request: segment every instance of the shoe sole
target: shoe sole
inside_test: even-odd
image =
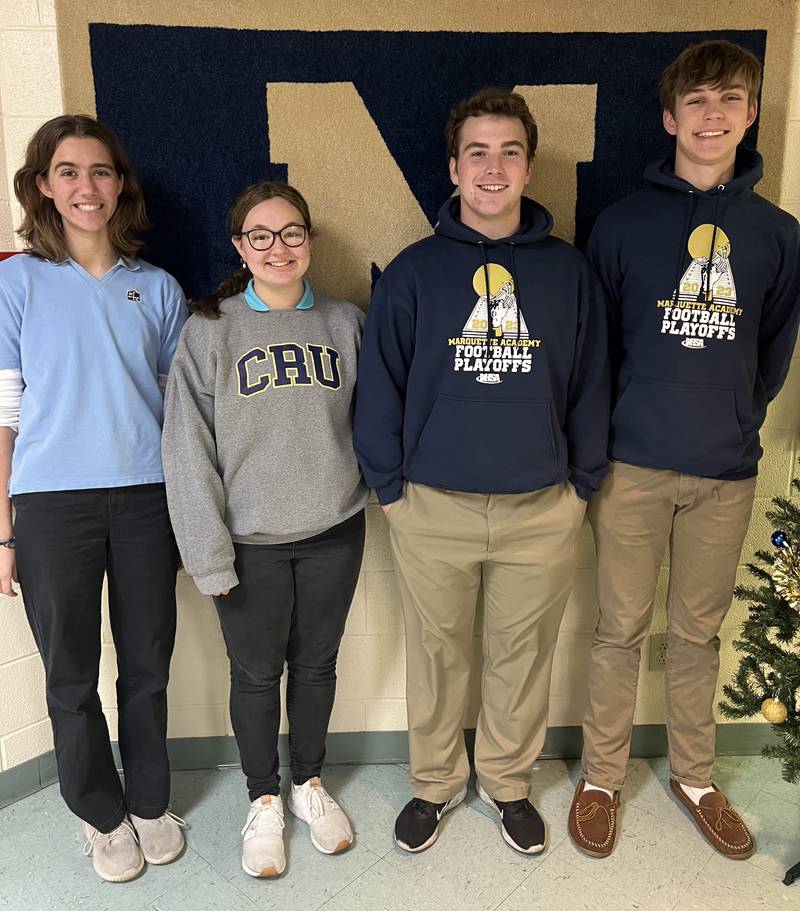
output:
[[[462,803],[466,795],[466,785],[462,790],[449,801],[445,807],[434,831],[428,840],[419,846],[413,847],[406,844],[398,840],[395,833],[393,833],[393,839],[396,845],[403,850],[410,853],[418,853],[423,851],[430,847],[438,838],[440,824],[445,815]]]
[[[144,858],[147,863],[155,865],[162,865],[170,863],[179,857],[183,852],[185,848],[185,841],[179,849],[173,851],[159,857],[153,857],[142,851]]]
[[[338,854],[344,852],[352,846],[353,840],[342,839],[333,849],[327,849],[321,846],[311,834],[310,839],[314,847],[323,854],[330,855]]]
[[[500,817],[501,827],[501,834],[505,842],[512,848],[518,852],[530,856],[541,854],[545,850],[547,842],[546,833],[545,829],[545,838],[542,844],[533,846],[527,849],[522,847],[515,843],[506,830],[502,823],[503,823],[501,812],[487,792],[478,784],[478,794],[483,803],[490,807]]]
[[[242,859],[242,869],[250,876],[256,878],[277,878],[285,871],[285,865],[279,870],[274,867],[265,867],[260,872],[252,871],[245,863]]]
[[[680,793],[680,786],[678,783],[674,789],[671,778],[670,783],[670,789],[675,799],[681,806],[684,812],[692,822],[697,830],[704,840],[722,856],[732,860],[745,860],[751,857],[755,853],[756,849],[755,841],[748,828],[752,847],[750,851],[733,854],[728,853],[722,850],[712,840],[708,838],[701,825],[696,818],[692,810],[692,806],[690,798]]]
[[[131,868],[123,873],[115,876],[104,874],[93,865],[93,867],[98,876],[105,881],[112,883],[118,883],[130,881],[138,876],[142,871],[144,867],[144,860],[143,858],[138,866],[139,867]]]

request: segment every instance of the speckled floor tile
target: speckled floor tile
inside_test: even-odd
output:
[[[444,902],[436,896],[431,895],[424,883],[408,877],[385,861],[379,861],[358,879],[334,897],[323,906],[324,911],[454,911],[460,906]]]
[[[760,756],[733,756],[718,758],[715,764],[714,781],[721,787],[726,786],[729,781],[736,787],[754,787],[767,792],[787,802],[800,805],[800,787],[795,784],[790,784],[783,780],[781,774],[782,765],[778,762],[766,759]]]
[[[568,837],[554,852],[554,857],[574,866],[646,908],[655,911],[666,911],[673,908],[678,899],[710,857],[713,849],[699,838],[692,837],[688,828],[680,829],[670,825],[665,825],[657,818],[631,804],[626,804],[621,816],[618,840],[614,852],[607,858],[591,858],[578,851]]]
[[[310,843],[305,824],[286,813],[287,873],[275,882],[247,878],[240,867],[240,831],[249,806],[244,779],[239,768],[174,773],[172,808],[191,823],[186,854],[173,864],[149,868],[133,882],[121,885],[104,883],[92,872],[90,859],[83,856],[80,824],[64,806],[56,785],[0,810],[0,911],[295,911],[506,911],[729,911],[800,908],[800,883],[788,888],[780,883],[786,869],[800,859],[800,790],[781,782],[778,765],[758,757],[726,757],[716,762],[715,779],[742,811],[756,838],[758,852],[747,862],[731,862],[714,853],[666,791],[666,760],[634,761],[628,775],[618,848],[610,858],[598,861],[579,854],[566,836],[566,815],[580,771],[577,762],[541,761],[534,770],[531,797],[548,824],[548,848],[540,859],[514,853],[501,839],[498,816],[480,802],[471,786],[466,804],[445,817],[440,840],[425,853],[409,856],[392,845],[394,817],[411,796],[405,769],[398,765],[330,766],[323,780],[352,818],[357,837],[353,849],[334,858],[319,854]]]
[[[572,911],[636,911],[643,908],[642,904],[628,899],[615,889],[605,885],[560,858],[550,856],[498,907],[497,911]]]
[[[714,854],[678,902],[680,911],[762,911],[769,909],[773,911],[795,911],[800,905],[800,883],[790,887],[783,885],[778,878],[758,868],[749,862],[732,861],[718,854]]]
[[[256,906],[232,884],[213,868],[207,868],[191,880],[161,896],[147,906],[147,911],[255,911]]]
[[[790,803],[761,790],[742,814],[754,838],[757,850],[747,863],[752,864],[782,879],[786,870],[800,860],[800,810],[796,804]],[[800,909],[800,887],[796,891]]]

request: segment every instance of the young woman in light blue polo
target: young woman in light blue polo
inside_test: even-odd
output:
[[[138,258],[138,232],[147,226],[142,192],[119,141],[105,126],[86,116],[58,116],[40,127],[29,142],[24,164],[15,177],[15,191],[25,217],[19,230],[26,252],[0,263],[0,481],[10,492],[0,496],[0,591],[11,596],[18,576],[30,625],[45,666],[46,691],[62,794],[69,808],[83,820],[95,872],[115,883],[136,877],[145,862],[166,863],[181,852],[184,840],[178,820],[167,812],[170,778],[166,747],[166,688],[175,632],[175,579],[178,556],[168,517],[160,455],[163,408],[160,378],[167,374],[186,312],[183,294],[173,277]],[[118,665],[117,702],[124,789],[117,773],[98,692],[101,598],[104,577],[108,578],[108,601]]]

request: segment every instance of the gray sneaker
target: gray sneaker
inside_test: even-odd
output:
[[[169,863],[179,856],[184,849],[185,841],[182,829],[188,828],[184,820],[167,810],[163,815],[154,819],[146,819],[130,813],[130,819],[137,834],[142,854],[147,862],[156,865]]]
[[[83,849],[84,856],[91,855],[95,872],[103,879],[110,882],[124,882],[132,879],[140,873],[145,864],[136,833],[126,817],[119,826],[109,833],[102,833],[84,821],[84,830],[87,840]]]

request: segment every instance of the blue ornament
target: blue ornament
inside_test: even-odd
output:
[[[786,532],[779,530],[772,533],[771,540],[772,544],[777,548],[782,548],[790,546],[790,540],[789,536]]]

